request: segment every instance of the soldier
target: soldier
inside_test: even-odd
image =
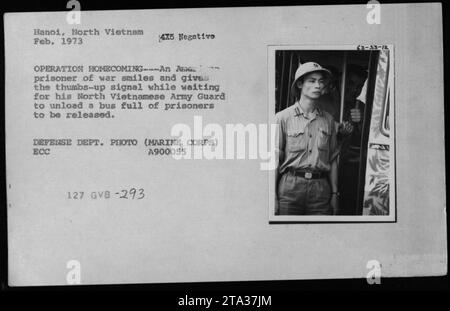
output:
[[[276,199],[275,214],[280,215],[325,215],[338,214],[338,179],[336,129],[333,117],[327,112],[318,107],[318,100],[324,92],[326,81],[331,75],[328,70],[313,61],[300,65],[296,72],[294,81],[291,87],[296,102],[291,106],[276,114],[276,118],[279,131],[277,137],[278,167],[276,171]]]

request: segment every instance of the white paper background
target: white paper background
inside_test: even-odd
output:
[[[377,259],[382,265],[382,277],[446,274],[446,246],[444,156],[442,22],[440,5],[382,5],[381,25],[369,25],[366,21],[366,6],[343,6],[239,8],[137,11],[82,12],[82,28],[143,28],[146,35],[138,37],[89,37],[82,46],[33,46],[33,28],[59,28],[68,34],[71,27],[65,23],[66,13],[5,14],[6,100],[6,142],[8,197],[8,248],[10,285],[43,285],[66,284],[67,261],[74,259],[81,262],[81,284],[264,280],[366,277],[368,260]],[[41,137],[100,138],[169,138],[172,125],[179,122],[193,125],[194,111],[139,113],[123,113],[114,120],[36,120],[31,117],[33,110],[33,65],[38,64],[62,65],[83,64],[113,64],[219,66],[228,100],[212,111],[202,112],[203,123],[266,123],[268,99],[267,82],[267,45],[307,45],[372,44],[393,44],[395,48],[395,87],[397,174],[397,223],[377,224],[268,224],[268,173],[259,169],[259,160],[177,160],[145,156],[145,149],[109,148],[54,148],[50,157],[31,156],[32,139]],[[67,191],[89,191],[114,190],[132,186],[146,188],[147,199],[137,202],[84,200],[80,202],[66,200]],[[216,40],[156,43],[159,33],[215,33]]]

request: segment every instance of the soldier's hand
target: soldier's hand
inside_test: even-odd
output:
[[[346,121],[343,121],[345,122],[339,124],[338,131],[340,134],[345,136],[351,134],[353,130],[353,126],[350,122]]]
[[[352,109],[350,110],[351,114],[351,121],[355,123],[359,123],[360,122],[362,117],[361,112],[359,109]]]
[[[360,111],[359,106],[360,102],[357,100],[354,108],[350,110],[351,116],[351,121],[355,123],[357,123],[361,122],[362,116],[361,109]]]

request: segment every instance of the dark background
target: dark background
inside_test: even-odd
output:
[[[276,112],[283,110],[293,104],[293,99],[290,93],[291,86],[294,80],[296,71],[300,63],[315,62],[327,69],[333,68],[337,70],[337,78],[340,82],[342,70],[344,50],[338,50],[334,51],[328,50],[277,50],[275,56],[275,86],[276,90],[275,107]],[[370,51],[353,51],[347,51],[347,65],[352,64],[361,66],[367,69],[368,65]]]

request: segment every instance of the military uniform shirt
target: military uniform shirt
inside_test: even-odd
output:
[[[279,173],[282,174],[289,169],[305,169],[315,171],[329,171],[332,163],[338,155],[335,123],[333,117],[327,112],[317,108],[311,113],[308,119],[297,101],[295,104],[276,114],[276,119],[278,131],[278,135],[276,135],[276,150],[279,155]]]

